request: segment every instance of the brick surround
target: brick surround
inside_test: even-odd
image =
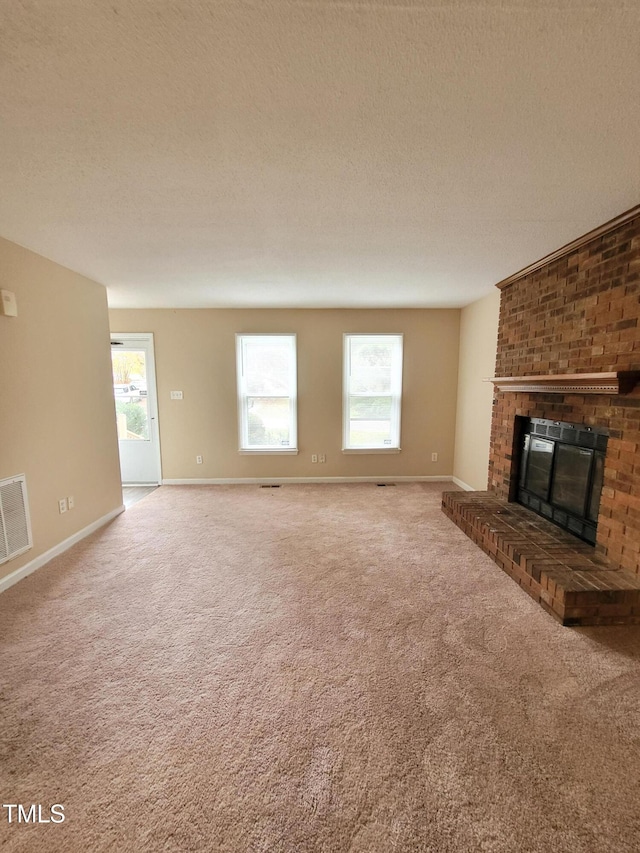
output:
[[[630,370],[640,370],[640,210],[635,217],[593,239],[582,243],[578,248],[501,287],[501,296],[496,376],[514,376]],[[515,415],[545,418],[608,428],[610,434],[598,528],[596,551],[615,565],[636,574],[640,573],[640,387],[627,396],[496,392],[494,405],[489,472],[489,490],[502,499],[513,498]]]
[[[444,493],[443,508],[448,516],[551,614],[565,624],[639,623],[640,619],[640,384],[629,394],[554,393],[526,391],[495,391],[492,421],[488,492]],[[640,206],[497,285],[502,290],[495,376],[517,377],[640,370]],[[513,502],[517,479],[518,416],[541,418],[607,428],[609,435],[595,549]]]

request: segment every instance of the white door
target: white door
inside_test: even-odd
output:
[[[147,333],[129,334],[111,334],[111,348],[114,391],[122,483],[128,485],[159,484],[161,480],[161,470],[153,341],[153,335]]]

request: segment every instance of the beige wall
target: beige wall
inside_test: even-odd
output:
[[[493,389],[492,383],[484,383],[483,379],[494,375],[497,343],[500,292],[496,289],[487,296],[465,307],[461,312],[458,386],[458,399],[455,438],[454,476],[462,483],[476,490],[483,490],[487,488]]]
[[[459,323],[459,310],[159,310],[114,310],[109,313],[112,332],[154,332],[163,472],[163,479],[222,478],[405,476],[451,476],[453,465]],[[235,349],[236,332],[296,332],[298,352],[298,456],[248,456],[238,454]],[[344,332],[404,332],[404,357],[401,453],[392,455],[346,455],[341,452],[342,420],[342,336]],[[327,464],[311,463],[311,453],[326,454]],[[183,401],[170,401],[170,390],[183,390]],[[438,463],[430,462],[432,451],[440,454]],[[198,453],[204,457],[203,465],[195,464]]]
[[[32,550],[0,566],[1,579],[120,506],[122,502],[110,372],[107,303],[105,288],[73,272],[0,238],[0,288],[16,292],[19,313],[16,318],[0,317],[0,479],[26,473],[34,542]],[[62,516],[58,511],[58,499],[70,495],[74,495],[76,508]]]

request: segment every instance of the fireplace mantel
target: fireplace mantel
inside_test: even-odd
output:
[[[484,381],[492,382],[497,390],[505,392],[554,393],[563,394],[573,392],[584,394],[602,394],[617,395],[630,393],[640,381],[640,371],[619,371],[613,372],[542,375],[498,377],[489,378]]]

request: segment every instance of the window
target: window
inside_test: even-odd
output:
[[[297,452],[296,378],[296,335],[278,335],[238,334],[236,338],[240,445],[240,451],[289,452]]]
[[[343,442],[343,449],[347,451],[379,451],[400,449],[400,423],[402,372],[402,335],[385,334],[369,335],[345,334],[344,340]]]

